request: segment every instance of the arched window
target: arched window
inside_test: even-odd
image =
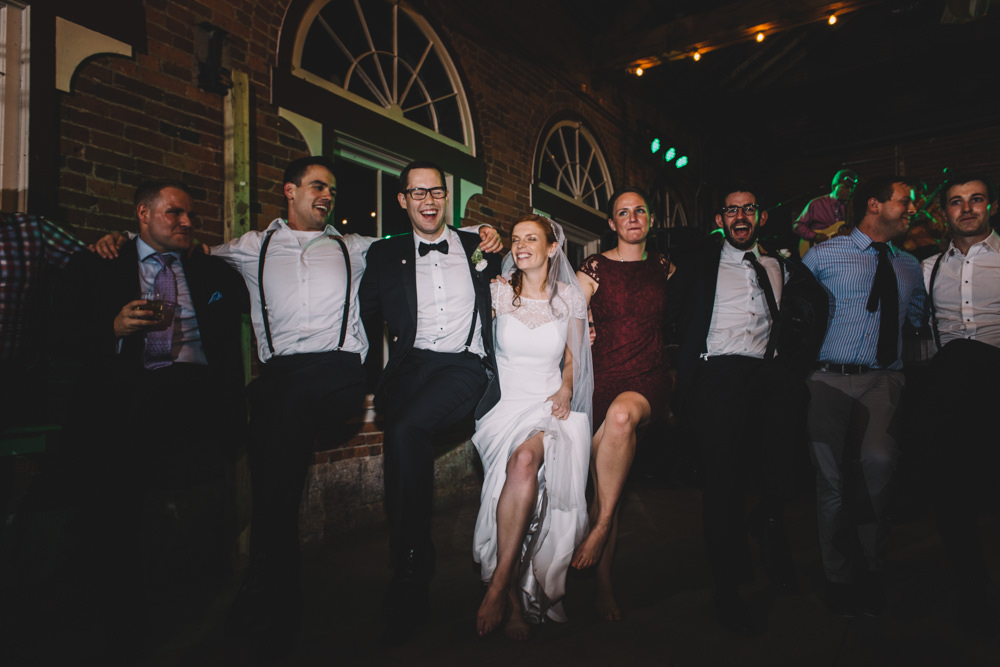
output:
[[[537,161],[536,183],[544,189],[557,193],[602,216],[612,192],[611,180],[603,154],[593,136],[582,122],[566,120],[553,124],[544,139]]]
[[[397,2],[372,1],[316,0],[309,5],[299,26],[293,56],[292,73],[368,109],[410,127],[435,136],[469,154],[474,154],[474,131],[467,99],[456,68],[441,41],[427,22],[409,8]]]

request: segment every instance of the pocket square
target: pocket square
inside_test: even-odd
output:
[[[213,293],[208,302],[209,305],[215,302],[220,301],[223,297],[222,293],[218,291]]]

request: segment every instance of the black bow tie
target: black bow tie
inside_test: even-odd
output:
[[[448,254],[448,240],[443,240],[439,242],[431,244],[421,242],[418,247],[418,252],[421,257],[425,256],[432,251],[437,251],[443,254]]]

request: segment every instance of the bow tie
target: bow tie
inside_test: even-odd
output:
[[[418,252],[421,257],[425,256],[432,251],[437,251],[443,254],[448,254],[448,240],[443,240],[439,242],[431,244],[421,242],[418,247]]]

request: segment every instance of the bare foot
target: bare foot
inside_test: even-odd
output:
[[[595,602],[595,609],[598,615],[602,620],[611,621],[621,621],[621,613],[610,589],[606,590],[599,589]]]
[[[582,570],[588,568],[597,564],[605,547],[609,533],[610,525],[598,523],[594,525],[585,539],[577,548],[571,563],[572,567]]]
[[[510,639],[516,641],[526,641],[530,638],[531,632],[530,627],[524,618],[519,603],[516,599],[512,599],[511,604],[511,612],[509,618],[504,627],[504,634]]]
[[[495,586],[490,585],[487,589],[477,614],[477,631],[480,637],[483,637],[497,628],[502,621],[507,601],[506,596],[503,591],[498,591]]]

